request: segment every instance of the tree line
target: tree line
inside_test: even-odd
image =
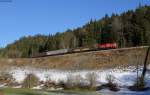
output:
[[[102,43],[106,41],[105,38],[100,35],[104,34],[112,36],[111,37],[111,38],[106,40],[109,42],[117,42],[119,47],[127,47],[145,45],[149,45],[150,43],[150,6],[146,5],[144,6],[140,6],[135,10],[130,10],[121,14],[114,14],[114,13],[110,16],[106,15],[102,18],[99,20],[91,20],[83,26],[75,29],[69,29],[66,31],[61,33],[59,32],[53,35],[49,34],[50,35],[43,35],[39,34],[34,36],[29,36],[23,37],[13,43],[10,44],[5,47],[0,49],[0,56],[3,57],[10,57],[14,58],[19,57],[30,57],[37,54],[45,51],[49,51],[54,50],[67,48],[68,49],[72,48],[85,47],[93,47],[98,43]]]

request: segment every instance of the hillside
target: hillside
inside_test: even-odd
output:
[[[17,88],[22,88],[22,87],[26,81],[27,76],[31,74],[33,74],[36,78],[40,79],[39,80],[35,86],[29,88],[34,89],[39,89],[41,90],[46,88],[44,87],[48,87],[48,91],[53,91],[57,90],[60,85],[61,89],[60,91],[62,91],[66,89],[60,84],[58,83],[65,83],[65,85],[71,85],[79,82],[84,84],[89,85],[91,79],[98,91],[94,90],[94,93],[97,92],[103,95],[107,95],[105,93],[113,93],[110,95],[121,95],[125,93],[129,94],[130,93],[135,93],[135,94],[140,92],[138,92],[129,90],[128,87],[134,85],[135,81],[137,78],[137,69],[138,71],[138,76],[140,76],[142,72],[143,69],[142,69],[146,53],[148,46],[142,46],[140,47],[122,48],[106,50],[94,51],[78,53],[67,54],[63,55],[51,56],[35,58],[0,58],[0,69],[1,87],[8,88],[6,87]],[[98,89],[100,85],[100,87],[108,83],[108,78],[110,75],[112,79],[113,77],[113,82],[116,84],[119,89],[119,91],[112,92],[106,87],[107,88]],[[150,67],[146,73],[145,79],[145,83],[148,87],[150,84],[150,72],[149,74]],[[144,94],[140,94],[142,95],[146,95],[146,93],[149,93],[149,89],[147,92],[143,91]],[[47,82],[49,82],[50,87],[45,86]],[[150,64],[150,55],[148,58],[148,64]],[[10,76],[10,80],[9,77],[7,79],[8,74]],[[27,80],[32,82],[34,82],[29,79]],[[138,65],[138,70],[137,67],[137,63]],[[94,94],[89,94],[92,95],[96,95]],[[95,94],[98,95],[100,94]]]
[[[110,16],[107,15],[99,20],[92,20],[83,26],[76,29],[70,29],[61,33],[57,33],[54,35],[40,35],[40,34],[33,36],[23,37],[13,43],[10,44],[0,50],[0,56],[3,57],[15,58],[20,57],[30,57],[44,51],[49,50],[53,50],[65,48],[89,47],[94,47],[95,44],[99,43],[103,43],[103,41],[107,41],[102,37],[100,36],[103,34],[107,34],[111,36],[111,38],[106,40],[109,42],[117,42],[120,48],[121,47],[128,47],[145,45],[149,45],[150,41],[150,6],[140,6],[135,10],[130,10],[126,12],[119,14],[113,14]]]

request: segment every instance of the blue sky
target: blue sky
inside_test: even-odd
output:
[[[121,13],[130,9],[136,9],[140,2],[143,6],[145,4],[150,5],[150,1],[148,0],[12,0],[12,2],[0,2],[0,47],[3,47],[10,43],[11,43],[23,36],[33,35],[38,34],[53,34],[57,32],[62,32],[68,29],[72,29],[83,25],[92,19],[98,19],[102,18],[105,14],[109,14],[110,15],[113,13]]]

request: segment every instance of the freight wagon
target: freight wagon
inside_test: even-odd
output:
[[[54,55],[67,53],[69,52],[69,49],[61,49],[57,50],[51,51],[46,52],[46,55]]]

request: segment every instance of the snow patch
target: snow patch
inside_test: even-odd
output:
[[[27,74],[33,73],[34,74],[42,81],[46,81],[47,79],[51,79],[53,81],[58,82],[62,80],[62,81],[66,81],[68,76],[70,75],[77,76],[75,75],[80,75],[81,77],[86,78],[86,76],[88,73],[92,73],[93,72],[97,74],[97,83],[102,84],[100,83],[105,83],[107,82],[106,78],[108,75],[112,75],[113,76],[116,83],[120,86],[128,86],[133,85],[134,82],[137,77],[137,73],[134,68],[130,69],[123,70],[121,69],[115,69],[99,70],[81,70],[71,71],[67,70],[69,71],[57,70],[47,70],[31,68],[14,68],[16,69],[12,69],[8,72],[11,73],[16,80],[17,82],[21,83],[23,81]],[[150,83],[148,79],[150,79],[150,74],[147,74],[146,77],[146,81],[147,81],[149,85]],[[141,75],[141,71],[139,71],[139,75]]]

